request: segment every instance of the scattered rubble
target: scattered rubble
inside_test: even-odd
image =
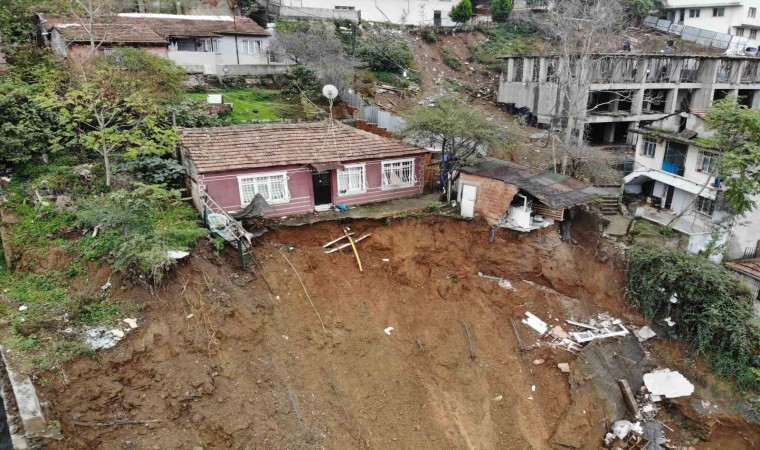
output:
[[[513,287],[512,283],[508,280],[504,278],[488,275],[483,274],[482,272],[478,272],[478,276],[489,280],[497,281],[497,283],[500,287],[506,289],[511,290],[514,288]]]
[[[669,369],[662,369],[644,375],[644,383],[651,395],[652,401],[659,401],[663,398],[676,398],[693,395],[694,390],[694,385],[687,380],[683,375],[678,372],[672,371]]]
[[[656,334],[649,326],[646,326],[634,331],[634,333],[639,341],[639,342],[643,342],[652,338],[656,336]]]
[[[101,350],[108,349],[113,347],[126,336],[126,334],[138,327],[136,319],[130,318],[121,320],[120,324],[123,322],[126,326],[122,325],[118,325],[114,328],[110,328],[102,326],[94,327],[84,330],[83,337],[86,344],[93,350]],[[74,329],[68,329],[64,332],[71,333],[75,333]]]

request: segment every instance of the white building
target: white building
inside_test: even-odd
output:
[[[757,48],[760,43],[758,36],[760,28],[760,0],[667,0],[667,19],[677,24],[699,28],[720,33],[725,33],[737,36],[749,38],[749,46]]]
[[[108,24],[95,24],[90,32],[78,22],[60,17],[40,17],[40,26],[42,33],[48,40],[50,46],[59,54],[70,57],[85,56],[90,53],[91,34],[98,46],[98,52],[107,52],[120,47],[140,47],[149,52],[168,58],[191,73],[223,76],[246,75],[269,75],[285,73],[290,62],[278,60],[270,51],[273,30],[266,30],[247,17],[231,16],[201,16],[157,14],[124,13]]]
[[[280,6],[283,10],[289,9],[300,17],[304,15],[318,19],[333,18],[333,11],[344,11],[348,13],[356,11],[359,19],[371,22],[389,22],[397,24],[451,26],[456,24],[449,18],[450,9],[457,3],[453,0],[279,0]]]
[[[643,219],[663,225],[669,225],[683,236],[682,247],[694,253],[718,247],[718,251],[711,254],[711,260],[719,261],[725,256],[730,260],[743,257],[749,249],[756,248],[760,239],[760,195],[755,198],[759,206],[742,216],[735,216],[728,212],[721,195],[722,183],[712,175],[719,155],[717,150],[701,138],[710,138],[712,132],[706,128],[701,114],[680,113],[631,130],[637,137],[634,170],[624,178],[626,192],[640,194],[646,198],[647,206],[640,207],[637,212]],[[684,213],[678,220],[672,222],[680,213]]]

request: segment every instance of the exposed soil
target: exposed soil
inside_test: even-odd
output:
[[[598,241],[597,225],[586,218],[574,226],[576,243],[561,242],[554,228],[527,235],[499,230],[493,244],[488,243],[489,231],[485,224],[433,217],[382,222],[364,221],[350,224],[358,235],[371,232],[373,236],[357,244],[365,271],[360,273],[351,250],[325,256],[321,245],[343,234],[339,224],[333,222],[280,230],[262,237],[268,243],[257,251],[273,295],[262,280],[236,268],[234,252],[218,257],[209,249],[201,249],[154,294],[133,287],[120,293],[146,306],[139,328],[113,349],[69,363],[40,388],[62,426],[64,440],[49,447],[54,449],[255,448],[398,448],[547,449],[562,441],[579,448],[599,448],[605,429],[605,400],[583,385],[573,389],[555,364],[574,361],[571,353],[545,348],[521,354],[509,320],[530,311],[550,323],[605,311],[630,323],[643,323],[623,305],[623,273]],[[90,426],[93,422],[116,420],[157,420],[146,425]],[[477,275],[478,271],[512,280],[513,291]],[[462,320],[468,324],[476,356],[470,359]],[[530,343],[537,335],[525,326],[519,332]],[[732,428],[724,423],[713,431],[722,436]],[[90,281],[97,285],[108,273],[95,273]],[[299,280],[299,274],[313,303],[313,309]]]

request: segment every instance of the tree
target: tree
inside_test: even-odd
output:
[[[753,197],[760,194],[760,110],[752,109],[738,103],[737,97],[731,96],[713,104],[705,119],[708,126],[715,132],[712,139],[721,150],[716,172],[716,176],[724,180],[725,189],[724,194],[726,200],[735,214],[740,215],[752,210],[757,206]]]
[[[360,40],[357,52],[359,58],[367,69],[379,72],[386,72],[401,73],[409,68],[412,64],[414,56],[410,47],[406,39],[402,36],[400,31],[394,30],[373,28],[365,33]]]
[[[513,4],[512,0],[493,0],[491,7],[492,18],[494,22],[506,22],[508,19],[510,14],[513,9]]]
[[[100,46],[109,39],[109,35],[113,24],[117,18],[119,13],[132,10],[135,2],[132,0],[67,0],[68,10],[78,24],[85,30],[90,42],[90,52],[95,53]]]
[[[343,44],[336,34],[334,27],[317,23],[302,26],[290,31],[282,31],[278,33],[278,45],[275,50],[282,53],[295,62],[307,66],[323,84],[333,84],[342,91],[350,87],[353,81],[353,66],[344,53]]]
[[[481,111],[463,103],[454,97],[442,97],[437,100],[435,106],[418,106],[411,110],[406,118],[407,126],[404,133],[407,137],[425,145],[441,148],[444,154],[444,162],[443,173],[447,183],[447,195],[450,202],[452,182],[459,168],[469,163],[476,154],[488,147],[496,147],[505,142],[505,133],[497,122],[488,119]]]
[[[174,98],[172,91],[174,72],[170,71],[167,78],[147,76],[143,71],[152,72],[151,65],[137,62],[153,60],[143,52],[124,59],[94,58],[87,67],[80,67],[81,71],[73,81],[72,86],[60,101],[61,123],[65,131],[62,135],[61,144],[70,147],[79,147],[97,154],[103,161],[107,186],[111,185],[114,158],[122,157],[131,158],[144,154],[161,155],[171,151],[176,143],[177,137],[170,124],[166,122],[164,104]],[[169,93],[162,96],[160,89],[164,89]],[[127,60],[133,63],[118,64]]]
[[[596,76],[612,70],[609,58],[599,58],[597,54],[617,50],[613,47],[616,37],[620,35],[627,26],[626,3],[622,0],[566,0],[557,5],[556,9],[533,19],[532,23],[545,34],[546,38],[553,42],[553,49],[556,53],[553,81],[557,86],[557,94],[553,114],[555,118],[551,124],[553,139],[552,145],[555,171],[567,173],[570,166],[570,160],[580,154],[588,153],[585,148],[584,135],[588,104],[589,90]],[[557,160],[556,153],[558,149],[561,153],[561,164]]]
[[[470,20],[473,15],[473,9],[472,5],[471,0],[461,0],[458,4],[453,7],[449,13],[450,18],[457,23],[464,23]]]

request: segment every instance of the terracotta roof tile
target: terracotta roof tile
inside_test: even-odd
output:
[[[104,25],[94,25],[93,29],[96,42],[119,43],[146,43],[168,44],[167,40],[148,27],[139,25],[114,24],[110,26]],[[63,24],[55,26],[55,28],[67,42],[90,42],[90,36],[86,29],[79,24]]]
[[[382,158],[399,157],[424,153],[428,151],[402,142],[386,138],[339,123],[330,128],[328,121],[307,123],[251,125],[209,128],[193,128],[180,130],[181,144],[188,152],[200,173],[302,164],[341,162],[371,158]]]

